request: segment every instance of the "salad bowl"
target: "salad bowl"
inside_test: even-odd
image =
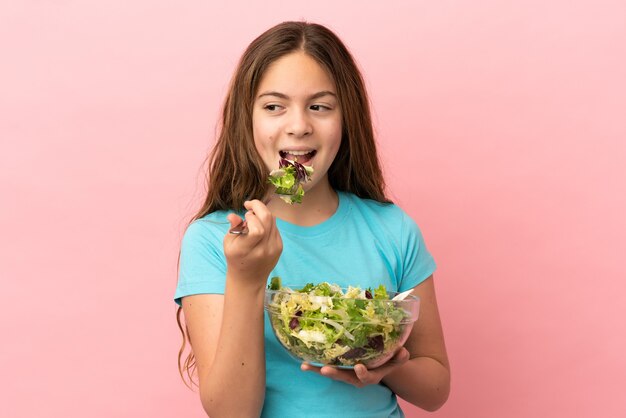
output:
[[[392,300],[399,293],[388,291],[382,285],[373,290],[356,287],[342,288],[336,285],[325,282],[315,285],[311,284],[298,288],[280,285],[278,281],[273,280],[265,293],[265,305],[274,335],[291,356],[297,360],[319,367],[326,365],[349,369],[360,363],[369,368],[375,368],[389,360],[406,341],[419,314],[420,301],[418,297],[410,295]]]

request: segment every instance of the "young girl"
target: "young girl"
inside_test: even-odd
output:
[[[426,410],[437,410],[448,398],[450,373],[437,306],[432,275],[436,266],[413,219],[386,198],[363,80],[348,50],[333,33],[323,26],[301,22],[286,22],[269,29],[249,45],[237,68],[224,104],[222,129],[210,159],[208,192],[203,206],[185,232],[182,244],[175,301],[182,306],[186,326],[182,327],[184,340],[189,339],[193,351],[181,367],[189,373],[196,368],[202,405],[210,417],[403,417],[395,395]],[[325,281],[342,286],[378,287],[382,283],[390,291],[412,290],[421,300],[420,315],[406,343],[387,364],[370,370],[359,364],[352,371],[328,366],[320,368],[294,361],[273,335],[263,308],[264,292],[270,277],[280,276],[284,282],[296,286]],[[283,157],[315,168],[311,181],[305,184],[302,203],[290,205],[275,196],[266,178]],[[245,217],[244,234],[228,233],[240,227]]]

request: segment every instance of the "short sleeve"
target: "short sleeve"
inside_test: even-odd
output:
[[[217,222],[200,219],[195,221],[189,225],[182,239],[179,266],[178,282],[174,298],[176,303],[180,305],[182,297],[197,294],[223,294],[225,287],[226,264],[223,252],[223,239],[227,226]]]
[[[403,217],[403,223],[401,240],[403,259],[403,266],[401,280],[399,287],[399,291],[404,291],[412,288],[418,285],[432,275],[436,269],[436,264],[432,256],[428,250],[421,232],[414,220],[405,213]]]

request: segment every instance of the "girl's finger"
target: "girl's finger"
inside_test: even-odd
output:
[[[343,370],[335,368],[331,366],[325,366],[321,368],[313,366],[307,363],[302,363],[301,370],[306,371],[310,371],[329,378],[347,383],[355,386],[360,387],[364,386],[355,375],[352,371],[348,370]]]
[[[387,363],[374,369],[367,369],[363,364],[356,364],[353,370],[346,370],[340,369],[330,366],[325,366],[321,368],[315,367],[307,363],[302,363],[301,370],[306,371],[312,371],[324,376],[351,384],[357,387],[361,387],[372,384],[378,384],[382,379],[386,375],[409,360],[410,355],[407,349],[402,346]]]
[[[259,219],[255,212],[249,210],[245,215],[246,222],[248,231],[247,236],[261,239],[264,237],[266,228],[265,226]]]
[[[364,366],[360,364],[355,366],[354,371],[357,378],[360,382],[366,385],[369,384],[377,383],[381,380],[383,376],[377,376],[381,373],[378,371],[371,372]]]
[[[258,200],[248,201],[244,202],[244,207],[250,211],[253,211],[262,223],[267,227],[272,221],[272,214],[264,203]]]
[[[259,200],[245,201],[244,205],[250,212],[254,213],[262,228],[263,238],[264,242],[272,242],[272,244],[278,244],[282,245],[282,242],[277,231],[275,218],[265,204],[266,203]]]
[[[320,369],[320,374],[335,380],[339,380],[357,387],[362,387],[366,385],[356,376],[353,370],[346,370],[340,369],[330,366],[325,366]]]
[[[395,369],[401,366],[409,360],[410,355],[407,349],[403,347],[401,347],[388,362],[374,369],[367,369],[363,364],[357,364],[354,369],[355,374],[362,383],[369,384],[378,383],[385,376]]]
[[[243,218],[233,213],[226,216],[230,224],[229,233],[236,235],[243,234],[247,232],[247,227]]]
[[[241,217],[234,213],[231,213],[227,215],[227,220],[230,222],[231,226],[232,227],[237,225],[242,222],[243,222],[243,219]]]

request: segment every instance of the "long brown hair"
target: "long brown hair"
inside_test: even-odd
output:
[[[304,22],[284,22],[269,29],[254,40],[248,47],[242,56],[233,77],[223,106],[222,119],[218,138],[208,160],[207,195],[201,208],[191,222],[217,210],[241,209],[246,198],[264,196],[269,186],[266,180],[269,172],[255,148],[252,131],[252,110],[259,83],[270,64],[289,53],[303,51],[317,61],[330,75],[334,81],[342,117],[342,138],[338,154],[328,170],[329,183],[335,190],[350,192],[360,197],[390,203],[385,194],[385,185],[376,150],[368,98],[362,76],[351,54],[339,38],[330,30],[322,25]],[[182,357],[189,338],[188,330],[181,323],[181,307],[177,312],[177,321],[183,337],[183,343],[178,357],[179,371],[184,380],[183,369],[191,381],[196,362],[192,350],[183,362]]]

